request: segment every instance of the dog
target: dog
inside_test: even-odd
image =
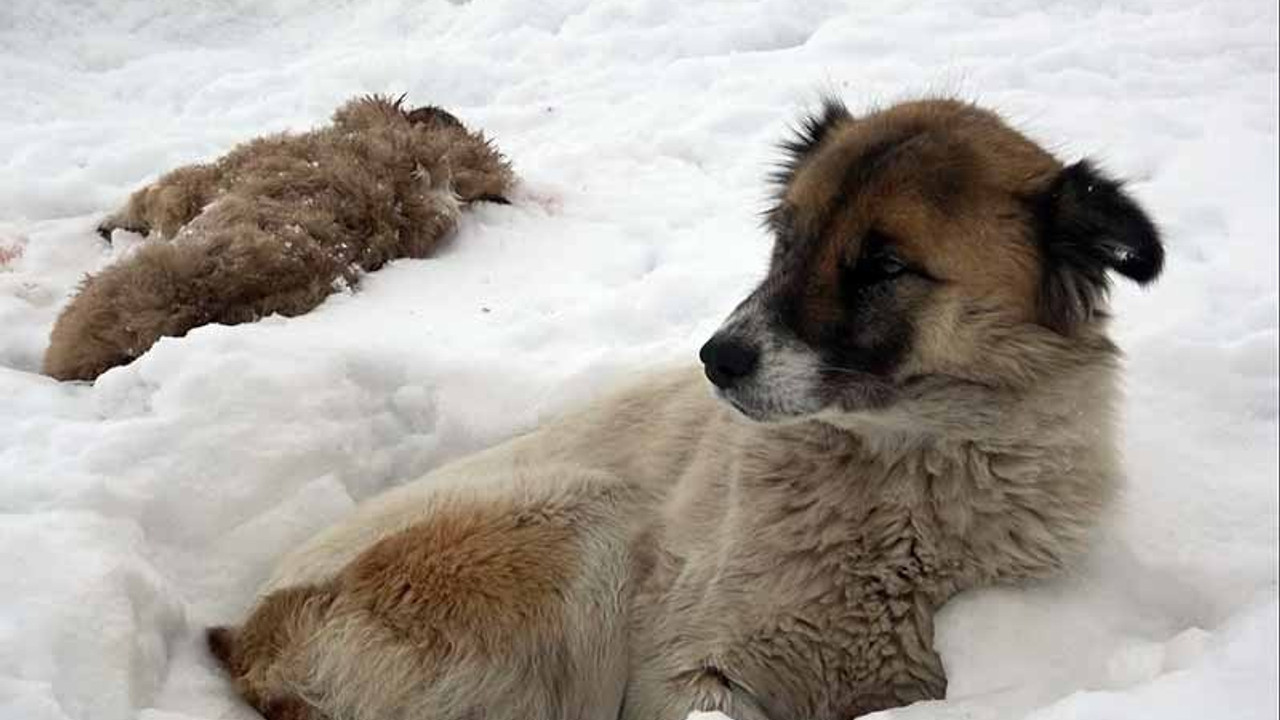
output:
[[[482,134],[469,131],[457,118],[434,105],[408,110],[401,99],[372,96],[351,100],[336,112],[331,126],[300,134],[279,134],[242,143],[216,162],[179,168],[133,194],[124,207],[97,226],[108,242],[116,228],[161,237],[86,280],[54,324],[43,372],[60,380],[92,380],[109,368],[130,362],[164,336],[180,336],[206,323],[238,324],[273,314],[296,316],[310,311],[338,288],[355,286],[362,272],[375,270],[394,258],[424,258],[454,230],[462,208],[476,201],[503,202],[515,179],[509,164]]]
[[[738,720],[841,720],[946,694],[945,671],[933,647],[933,617],[948,599],[965,589],[1051,578],[1080,556],[1121,481],[1114,425],[1119,352],[1107,335],[1107,279],[1112,272],[1144,284],[1160,275],[1164,254],[1157,227],[1123,187],[1088,161],[1065,165],[989,111],[952,99],[927,99],[856,115],[833,99],[803,122],[788,142],[765,223],[775,240],[767,275],[700,350],[701,366],[662,371],[527,434],[378,496],[285,557],[244,624],[208,630],[208,644],[246,700],[271,720],[466,720],[681,720],[691,711],[721,711]]]

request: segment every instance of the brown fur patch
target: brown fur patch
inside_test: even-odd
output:
[[[343,607],[370,615],[427,655],[437,656],[455,654],[491,656],[509,632],[523,632],[557,622],[554,599],[574,572],[576,558],[572,547],[573,533],[569,527],[539,516],[536,510],[514,511],[506,507],[459,507],[382,540],[358,557],[339,577]]]
[[[296,694],[315,677],[316,653],[352,653],[349,663],[376,662],[387,657],[400,657],[414,667],[396,669],[426,683],[457,664],[510,657],[512,643],[521,638],[550,638],[561,632],[563,598],[577,570],[578,554],[570,515],[555,515],[555,510],[494,505],[456,505],[441,509],[431,519],[390,535],[364,551],[323,588],[311,586],[281,589],[265,597],[240,629],[214,628],[206,633],[210,650],[226,667],[246,701],[271,720],[316,720],[320,717]],[[540,647],[550,661],[555,648]]]

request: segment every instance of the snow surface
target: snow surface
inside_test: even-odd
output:
[[[1129,356],[1126,444],[1131,488],[1093,557],[1075,576],[1034,588],[967,593],[945,608],[936,639],[952,680],[948,700],[887,712],[882,717],[979,719],[1274,718],[1277,713],[1277,374],[1277,8],[1271,0],[993,0],[986,2],[677,1],[209,0],[6,0],[0,4],[0,673],[0,716],[6,720],[248,718],[197,640],[204,624],[238,618],[280,552],[347,512],[357,500],[525,428],[639,367],[691,355],[763,270],[768,242],[757,224],[774,139],[825,89],[860,107],[941,91],[991,105],[1069,160],[1092,154],[1131,184],[1168,233],[1168,273],[1152,291],[1118,290],[1116,335]],[[96,385],[56,383],[36,373],[49,328],[79,277],[128,251],[125,233],[109,249],[92,233],[95,220],[164,169],[218,154],[247,136],[320,123],[342,99],[364,92],[408,93],[412,101],[441,103],[496,137],[526,181],[514,205],[479,210],[437,259],[397,262],[303,318],[199,329],[103,376]]]

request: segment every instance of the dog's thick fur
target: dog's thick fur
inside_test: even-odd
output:
[[[163,336],[179,336],[204,323],[244,323],[275,313],[293,317],[313,309],[341,284],[353,284],[361,271],[375,270],[392,259],[424,257],[455,228],[461,207],[476,200],[501,200],[514,183],[510,166],[481,134],[468,131],[454,116],[436,108],[404,109],[399,101],[370,96],[349,102],[335,113],[332,125],[306,133],[269,136],[240,145],[214,163],[181,167],[133,194],[123,209],[105,220],[98,229],[108,239],[116,228],[161,236],[87,280],[56,321],[44,362],[44,371],[55,378],[92,380],[109,368],[130,362]]]
[[[1086,164],[1065,166],[990,113],[955,101],[921,101],[857,117],[832,101],[789,142],[776,205],[767,220],[777,240],[769,274],[702,350],[706,379],[694,369],[661,373],[550,425],[378,497],[286,558],[245,625],[211,630],[208,639],[244,697],[269,718],[352,720],[681,720],[692,710],[722,710],[738,720],[838,720],[945,694],[945,674],[932,645],[934,613],[965,588],[1052,576],[1080,553],[1120,479],[1113,428],[1117,350],[1107,338],[1103,310],[1108,269],[1145,283],[1159,274],[1163,253],[1154,227],[1120,187]]]

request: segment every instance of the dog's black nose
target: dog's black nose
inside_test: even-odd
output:
[[[721,388],[728,389],[745,377],[749,376],[758,367],[759,351],[751,345],[736,339],[717,335],[712,337],[700,350],[699,357],[704,364],[705,374],[712,383]]]

